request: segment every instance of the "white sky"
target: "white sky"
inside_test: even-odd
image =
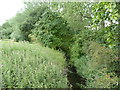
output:
[[[11,18],[16,15],[16,13],[20,10],[22,10],[20,9],[24,7],[23,1],[25,0],[0,0],[0,26],[2,24],[7,20]]]

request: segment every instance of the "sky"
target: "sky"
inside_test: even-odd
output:
[[[23,0],[0,0],[0,25],[1,25],[7,20],[8,20],[16,15],[17,12],[21,10],[24,6],[23,2],[25,1]]]

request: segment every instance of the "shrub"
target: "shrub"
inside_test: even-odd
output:
[[[0,44],[2,45],[2,49],[1,47],[0,50],[2,53],[2,87],[7,88],[67,88],[67,79],[66,75],[63,74],[63,70],[65,66],[65,59],[64,59],[62,54],[57,51],[55,51],[51,49],[42,47],[37,44],[31,44],[23,42],[16,43],[16,42],[5,41],[1,41]]]
[[[24,40],[24,37],[19,29],[11,33],[10,38],[15,40],[16,41],[20,41]]]
[[[78,46],[82,44],[76,43],[75,46],[74,44],[72,49],[71,52],[74,53],[71,57],[72,65],[73,63],[77,70],[77,72],[78,74],[83,77],[87,79],[87,85],[84,87],[89,88],[114,88],[118,86],[118,78],[115,72],[109,70],[109,69],[110,68],[113,68],[111,67],[109,65],[112,64],[110,63],[114,61],[115,56],[114,52],[110,49],[103,47],[95,42],[91,42],[93,41],[89,42],[83,42],[85,43],[81,45],[83,46]]]
[[[71,30],[70,29],[67,25],[67,21],[65,20],[56,13],[51,11],[52,10],[48,10],[44,11],[44,12],[36,23],[34,27],[35,27],[32,31],[32,33],[34,36],[35,37],[46,46],[57,49],[62,49],[63,51],[67,51],[69,49],[70,43],[72,36]]]

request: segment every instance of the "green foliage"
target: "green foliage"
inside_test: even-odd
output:
[[[117,6],[115,2],[101,2],[99,3],[95,3],[92,7],[93,16],[92,21],[92,28],[96,30],[98,30],[97,33],[97,37],[96,37],[99,43],[104,44],[104,46],[111,48],[117,48],[118,38],[118,33],[119,35],[117,27],[118,21],[117,22],[119,14],[118,13],[118,9],[116,9]]]
[[[96,41],[102,44],[106,47],[113,48],[117,48],[118,40],[118,33],[117,24],[115,25],[113,25],[103,28],[100,30],[96,32]]]
[[[36,7],[37,8],[30,12],[29,14],[29,18],[24,21],[20,26],[20,30],[21,30],[23,37],[24,35],[25,40],[32,41],[36,40],[43,44],[45,46],[46,46],[56,49],[60,49],[64,51],[68,52],[70,46],[70,42],[72,37],[72,33],[70,29],[67,25],[68,25],[66,20],[65,20],[56,13],[49,9],[47,5],[46,7],[46,4],[41,4],[40,6]]]
[[[8,23],[10,22],[5,22],[0,28],[0,39],[10,39],[10,34],[11,34],[13,30],[12,31],[12,26]]]
[[[58,14],[50,11],[51,10],[47,10],[41,15],[41,19],[40,17],[37,23],[36,21],[35,28],[36,29],[32,30],[33,35],[38,38],[40,42],[41,42],[46,46],[53,48],[60,48],[64,50],[67,50],[68,48],[68,46],[72,37],[71,31],[70,30],[68,26],[67,28],[67,24],[66,22],[63,18],[58,16]]]
[[[16,16],[9,20],[0,27],[0,39],[13,39],[17,41],[26,40],[32,43],[34,42],[47,47],[53,48],[60,51],[61,49],[65,54],[67,63],[76,67],[77,69],[77,73],[81,76],[87,79],[87,86],[79,85],[80,87],[93,88],[112,88],[117,87],[118,82],[117,80],[119,76],[119,63],[118,57],[114,53],[119,45],[119,36],[120,38],[119,32],[120,20],[118,20],[120,17],[119,12],[120,4],[117,2],[98,2],[92,3],[88,2],[84,3],[76,2],[48,2],[50,3],[35,1],[29,1],[25,3],[25,7],[23,10],[16,14]],[[15,85],[21,87],[67,87],[66,81],[62,74],[61,75],[61,70],[63,70],[63,66],[58,67],[55,65],[65,64],[60,60],[64,59],[55,57],[60,55],[55,52],[54,50],[52,54],[46,54],[50,50],[44,49],[38,45],[34,45],[23,43],[13,43],[15,44],[10,43],[10,48],[8,48],[8,44],[5,45],[4,44],[5,42],[2,44],[5,46],[3,49],[5,53],[3,53],[4,57],[4,63],[9,66],[18,67],[16,64],[22,64],[19,67],[21,71],[18,69],[9,68],[5,68],[5,70],[12,70],[4,73],[5,78],[8,77],[5,82],[7,86],[5,87],[11,87]],[[26,72],[30,72],[30,74],[23,74],[22,66],[26,68]],[[42,77],[42,83],[38,82],[35,82],[39,76]],[[35,68],[40,68],[39,65],[47,70],[43,71],[38,69],[38,73]],[[25,64],[18,60],[23,60],[28,64]],[[55,73],[55,81],[51,80]],[[22,78],[14,75],[18,75],[22,75]],[[22,74],[17,74],[17,70],[20,73],[22,72]],[[11,78],[10,75],[12,75],[16,78]],[[54,72],[49,75],[48,72]],[[12,73],[14,69],[16,72]],[[23,84],[18,82],[20,80]],[[19,55],[16,55],[18,51]],[[53,64],[53,67],[49,66]],[[62,81],[65,82],[66,83],[62,83]],[[53,61],[50,60],[53,58]],[[26,66],[29,64],[30,66]],[[40,57],[43,56],[43,58]],[[41,61],[44,60],[44,62]],[[34,70],[32,70],[35,69],[35,73]],[[50,70],[51,67],[51,71]]]
[[[93,26],[100,28],[106,27],[105,26],[105,21],[107,21],[111,24],[117,23],[115,21],[117,20],[118,12],[117,14],[116,3],[114,2],[100,2],[95,4],[94,4],[92,8],[93,13],[94,15],[92,19],[93,19]]]
[[[90,9],[91,5],[92,4],[90,4],[86,2],[87,3],[83,2],[84,3],[78,2],[52,2],[50,5],[52,11],[58,12],[60,16],[62,16],[67,22],[70,28],[71,26],[72,30],[76,30],[74,31],[78,30],[82,30],[86,28],[84,27],[90,24],[89,23],[91,19],[91,7]],[[87,9],[84,9],[85,8]]]
[[[15,31],[11,33],[10,38],[15,40],[16,41],[20,41],[25,40],[25,39],[22,34],[20,30],[18,29],[19,30],[15,30]]]
[[[118,78],[114,71],[110,71],[109,69],[110,69],[111,62],[113,62],[115,57],[115,55],[113,51],[104,47],[102,47],[98,44],[94,42],[89,42],[88,44],[88,41],[85,45],[84,43],[82,47],[79,46],[82,44],[77,43],[76,47],[75,45],[74,45],[71,52],[73,52],[72,55],[71,61],[72,61],[74,65],[77,69],[77,73],[83,77],[87,79],[87,85],[84,87],[89,88],[113,88],[117,87],[118,83]],[[111,68],[113,69],[112,66]],[[81,54],[82,52],[82,56]]]
[[[51,50],[53,49],[45,48],[43,47],[38,44],[31,44],[23,42],[15,43],[17,42],[7,41],[0,41],[0,45],[2,45],[2,49],[1,47],[0,50],[2,53],[2,87],[7,88],[67,88],[67,80],[66,75],[63,74],[63,70],[65,67],[65,59],[64,59],[62,54],[57,51]]]
[[[81,56],[85,54],[82,52],[82,51],[84,47],[84,43],[86,43],[90,41],[95,41],[96,39],[96,35],[95,31],[91,30],[87,29],[89,30],[84,30],[80,31],[76,34],[75,35],[73,39],[74,42],[71,49],[71,58],[75,58],[73,59],[81,57]],[[70,63],[73,62],[75,62],[71,60]]]
[[[22,35],[23,35],[25,40],[30,41],[29,34],[31,34],[31,30],[35,28],[35,26],[34,26],[37,21],[39,20],[40,16],[44,13],[46,9],[48,9],[45,5],[41,5],[41,6],[34,7],[36,8],[30,12],[29,11],[28,17],[30,18],[26,18],[24,21],[19,27],[22,33]],[[39,11],[39,12],[38,13],[38,11]]]

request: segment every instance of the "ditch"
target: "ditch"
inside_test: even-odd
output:
[[[80,88],[80,85],[86,85],[86,79],[77,74],[77,71],[75,67],[68,64],[70,60],[70,57],[66,55],[65,54],[66,58],[67,68],[68,69],[67,74],[67,78],[69,82],[68,83],[70,88],[74,89],[75,88]]]

